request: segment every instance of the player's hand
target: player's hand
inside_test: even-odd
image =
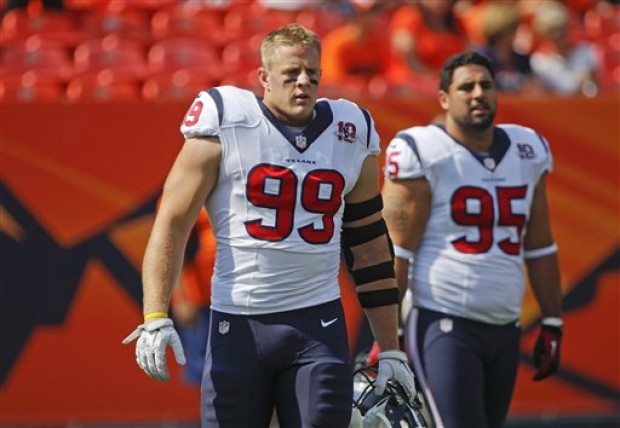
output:
[[[379,354],[381,351],[380,347],[376,341],[374,341],[372,346],[370,350],[367,355],[366,362],[367,366],[373,367],[377,365],[379,360]],[[398,337],[400,350],[405,350],[404,343],[404,334],[402,330],[403,329],[399,329],[399,333]]]
[[[123,340],[122,344],[128,344],[137,338],[136,349],[136,360],[139,366],[147,375],[156,380],[163,382],[167,381],[170,377],[166,362],[166,347],[171,346],[177,363],[184,366],[186,362],[184,351],[178,334],[174,328],[172,320],[168,318],[156,318],[138,326],[130,335]]]
[[[390,380],[402,387],[410,400],[413,400],[416,394],[414,376],[409,366],[406,354],[404,352],[396,350],[391,350],[378,353],[378,370],[377,377],[375,381],[375,393],[381,395],[385,390],[388,380]]]
[[[544,319],[541,323],[541,329],[533,350],[534,367],[537,369],[533,376],[533,380],[538,381],[542,380],[555,373],[559,367],[560,359],[560,350],[562,335],[563,333],[561,320],[552,318],[553,322],[546,321],[551,319]]]

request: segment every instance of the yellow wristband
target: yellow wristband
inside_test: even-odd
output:
[[[153,313],[149,313],[144,316],[144,320],[146,321],[153,318],[168,318],[168,314],[165,312],[151,312]]]

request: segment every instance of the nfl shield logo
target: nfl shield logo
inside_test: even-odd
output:
[[[495,160],[493,158],[487,157],[488,158],[484,158],[483,162],[485,167],[489,170],[494,170],[496,166]]]
[[[440,330],[445,333],[448,333],[452,331],[453,327],[453,323],[452,319],[446,318],[444,318],[440,320]]]
[[[295,138],[295,142],[296,146],[300,149],[305,149],[307,146],[307,140],[305,136],[303,135],[297,135]]]
[[[229,331],[230,323],[227,321],[220,321],[218,330],[220,334],[227,334]]]

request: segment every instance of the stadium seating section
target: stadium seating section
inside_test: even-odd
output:
[[[214,1],[208,0],[64,0],[64,11],[45,10],[40,0],[33,0],[27,9],[12,9],[2,17],[0,33],[2,78],[0,82],[0,97],[6,101],[74,101],[144,100],[153,102],[174,99],[192,99],[200,88],[221,84],[235,84],[259,91],[255,70],[260,62],[260,40],[265,33],[288,22],[297,21],[323,35],[347,20],[336,2],[324,2],[312,9],[288,10],[266,8],[257,0]],[[600,82],[603,90],[620,88],[620,6],[614,6],[611,13],[604,15],[591,10],[584,13],[582,25],[573,29],[579,37],[595,42],[601,58]],[[394,93],[389,81],[377,77],[369,82],[352,82],[344,88],[325,85],[325,94],[330,95],[342,90],[352,96],[362,94],[377,96]]]

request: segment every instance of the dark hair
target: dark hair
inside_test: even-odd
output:
[[[494,81],[495,77],[493,65],[489,58],[479,52],[471,51],[465,51],[460,53],[459,53],[452,56],[445,62],[440,71],[439,76],[439,89],[447,92],[452,81],[454,72],[457,68],[471,64],[484,66],[488,71]]]

